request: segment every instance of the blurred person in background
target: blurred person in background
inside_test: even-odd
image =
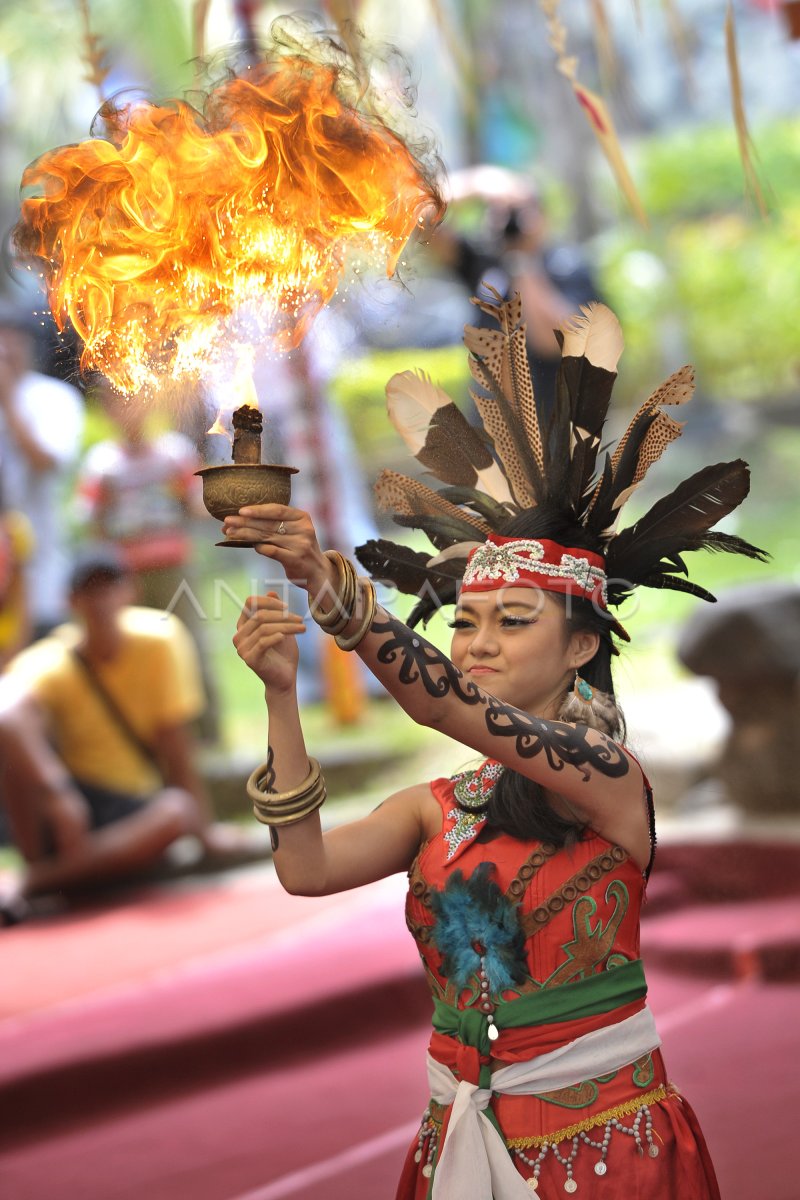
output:
[[[138,601],[149,607],[167,609],[181,583],[191,559],[192,547],[187,519],[198,511],[199,489],[194,474],[200,465],[196,447],[182,434],[168,429],[156,434],[150,433],[146,403],[120,394],[100,376],[93,391],[113,428],[113,435],[92,445],[85,455],[79,471],[78,496],[91,539],[113,544],[119,551],[135,583]]]
[[[0,465],[3,474],[5,503],[25,515],[36,532],[35,545],[25,567],[33,637],[41,637],[66,618],[68,565],[65,492],[78,457],[84,425],[84,409],[81,394],[69,384],[34,370],[36,326],[32,315],[4,301],[0,303]]]
[[[322,310],[300,346],[285,356],[258,354],[253,369],[253,382],[265,415],[262,460],[289,463],[300,471],[292,480],[292,494],[298,504],[311,512],[328,543],[349,554],[361,541],[377,535],[372,500],[348,421],[332,396],[332,383],[346,355],[356,358],[361,350],[355,325],[341,303]],[[356,723],[364,712],[367,694],[383,694],[369,674],[312,629],[301,645],[298,682],[301,704],[325,703],[334,719],[341,724]],[[299,598],[287,587],[281,572],[274,572],[256,552],[239,551],[236,566],[243,562],[250,590],[275,586],[292,604]],[[210,464],[230,462],[230,441],[215,430],[203,455]],[[231,402],[230,388],[219,383],[206,411],[206,426]]]
[[[2,480],[0,476],[0,673],[6,665],[30,640],[30,624],[24,568],[33,551],[34,541],[32,529],[27,519],[19,512],[5,508],[2,492]]]
[[[27,865],[20,892],[27,898],[121,881],[159,863],[168,847],[187,834],[195,838],[208,865],[231,865],[258,857],[251,838],[238,840],[212,821],[211,807],[196,767],[191,723],[203,709],[204,699],[196,652],[187,631],[174,615],[132,606],[134,590],[131,574],[114,548],[87,547],[73,566],[69,594],[75,619],[16,656],[3,678],[0,705],[0,795],[12,836]]]
[[[78,510],[91,539],[116,546],[135,585],[136,602],[147,607],[174,612],[188,628],[197,646],[208,703],[197,726],[204,740],[215,741],[218,731],[216,693],[208,666],[202,612],[196,598],[196,580],[192,565],[191,518],[206,512],[202,507],[200,481],[193,476],[200,465],[197,449],[185,435],[170,428],[153,433],[147,405],[138,398],[121,395],[100,376],[93,391],[113,428],[113,435],[92,445],[80,466],[78,482]]]
[[[584,255],[577,246],[551,242],[547,216],[536,184],[522,175],[494,165],[481,165],[453,172],[449,180],[451,204],[477,202],[485,206],[484,228],[481,237],[466,237],[453,224],[441,223],[431,236],[430,248],[436,259],[450,270],[473,295],[485,295],[485,285],[495,289],[505,299],[519,292],[526,318],[528,359],[535,393],[549,406],[554,398],[560,351],[553,331],[581,306],[601,297]],[[483,313],[476,311],[472,323],[483,325]]]

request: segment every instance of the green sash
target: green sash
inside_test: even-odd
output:
[[[571,1021],[612,1011],[645,997],[647,990],[642,961],[637,959],[601,973],[591,975],[574,983],[526,994],[513,1000],[500,1002],[493,1013],[494,1023],[499,1030]],[[464,1045],[475,1047],[482,1056],[490,1056],[491,1050],[486,1014],[475,1008],[461,1010],[438,999],[434,999],[433,1027],[436,1032],[456,1038]],[[480,1088],[491,1088],[491,1068],[487,1063],[480,1068]],[[490,1107],[485,1114],[501,1133],[494,1112]],[[427,1192],[427,1200],[431,1197],[433,1179],[431,1175]]]
[[[515,999],[498,1003],[493,1015],[495,1027],[500,1030],[571,1021],[612,1011],[647,996],[647,988],[642,961],[638,959],[569,984],[526,994]],[[458,1039],[462,1044],[476,1047],[482,1055],[489,1055],[491,1048],[486,1015],[476,1008],[460,1010],[439,999],[434,999],[433,1027],[435,1031]]]

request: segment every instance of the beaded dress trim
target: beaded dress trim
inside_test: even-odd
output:
[[[659,1156],[659,1148],[654,1142],[650,1106],[679,1095],[671,1085],[660,1086],[627,1102],[605,1110],[562,1129],[538,1137],[506,1139],[507,1147],[531,1173],[524,1179],[531,1191],[537,1191],[544,1161],[550,1153],[565,1168],[564,1191],[570,1194],[579,1189],[573,1177],[574,1165],[581,1149],[589,1149],[600,1153],[593,1167],[595,1175],[602,1176],[608,1172],[607,1158],[613,1134],[631,1137],[640,1155],[646,1153],[651,1159]],[[438,1156],[444,1109],[432,1099],[422,1118],[417,1138],[416,1163],[426,1160],[421,1173],[430,1179]],[[602,1137],[592,1138],[589,1131],[602,1128]],[[619,1118],[633,1117],[629,1126]],[[528,1151],[538,1151],[535,1157]],[[570,1143],[562,1148],[564,1142]]]

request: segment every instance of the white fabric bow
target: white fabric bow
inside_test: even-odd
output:
[[[485,1112],[494,1093],[529,1095],[557,1090],[619,1070],[661,1045],[650,1010],[646,1007],[633,1016],[612,1026],[593,1031],[555,1050],[525,1062],[509,1064],[493,1073],[491,1091],[455,1077],[450,1069],[428,1055],[428,1074],[431,1097],[440,1104],[452,1107],[446,1136],[436,1169],[432,1194],[434,1200],[530,1200],[530,1190],[515,1166],[502,1137]]]

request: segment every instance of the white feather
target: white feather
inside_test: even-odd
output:
[[[426,565],[430,568],[453,559],[462,558],[466,558],[472,550],[477,548],[485,543],[477,541],[465,541],[454,545],[446,549],[427,561]]]
[[[433,383],[424,372],[407,370],[396,374],[386,384],[387,405],[389,417],[414,456],[423,448],[431,419],[436,410],[453,402],[444,390]]]
[[[606,306],[597,301],[581,307],[581,313],[570,315],[560,327],[564,340],[562,356],[585,357],[593,365],[615,373],[619,359],[624,348],[624,341],[620,324],[614,313]]]
[[[452,400],[442,388],[434,384],[424,372],[411,370],[398,373],[391,377],[386,386],[387,407],[389,416],[394,426],[414,456],[423,450],[432,418],[438,409],[451,405],[458,411]],[[469,460],[476,474],[475,487],[500,503],[513,503],[513,497],[507,480],[498,464],[493,461],[491,466],[477,469],[471,456]],[[468,424],[464,418],[465,434],[477,438],[478,434]],[[485,459],[487,452],[484,448],[481,457]],[[464,451],[468,455],[468,448],[465,444]]]

